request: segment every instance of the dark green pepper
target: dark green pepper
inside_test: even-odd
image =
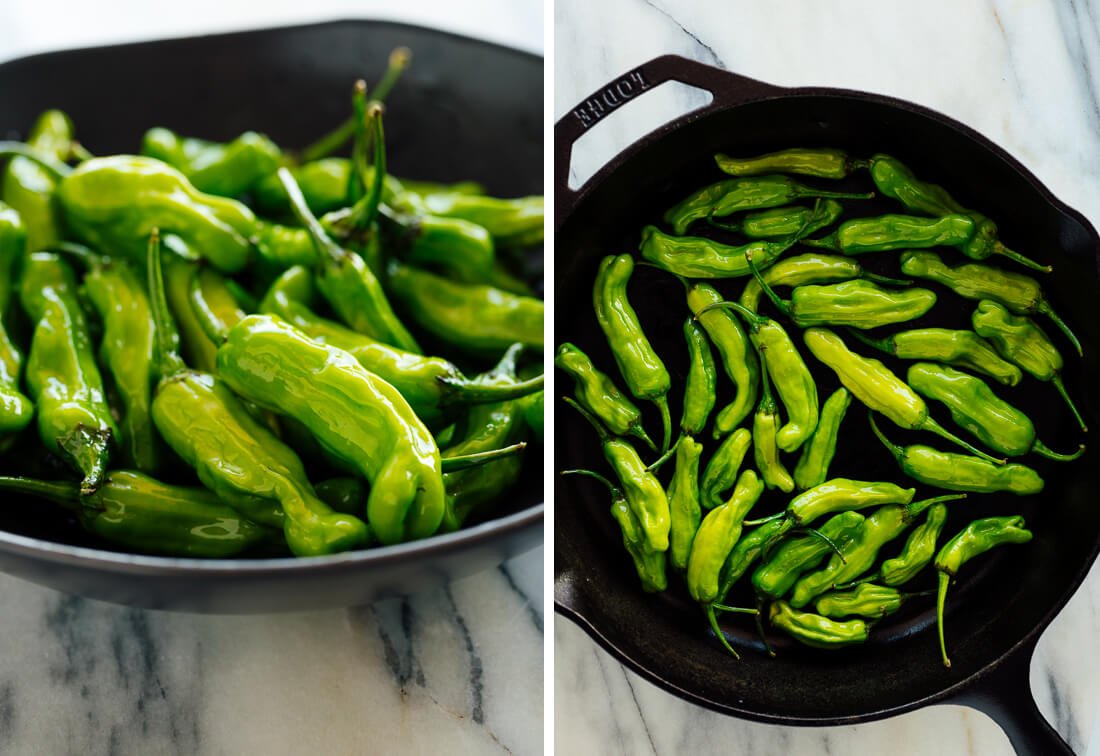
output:
[[[867,623],[861,619],[855,619],[844,622],[833,620],[814,613],[797,611],[784,601],[772,602],[769,612],[769,621],[775,627],[782,630],[799,642],[815,648],[832,649],[866,642],[868,635]]]
[[[777,599],[785,595],[804,573],[817,567],[825,557],[835,549],[841,548],[853,539],[865,520],[863,515],[855,511],[846,511],[833,516],[817,532],[788,540],[776,549],[767,560],[753,572],[752,581],[755,591],[761,596]]]
[[[724,223],[711,219],[711,223],[717,227],[733,231],[739,231],[750,240],[773,239],[808,235],[833,224],[843,212],[842,204],[830,199],[811,207],[797,206],[778,207],[746,214],[740,222]]]
[[[941,548],[935,559],[935,567],[938,572],[937,620],[940,648],[944,666],[950,669],[951,663],[946,652],[944,636],[944,611],[947,591],[952,578],[956,577],[961,566],[975,557],[999,545],[1026,543],[1032,539],[1032,533],[1024,528],[1024,518],[1019,516],[985,518],[973,521]]]
[[[1029,318],[1012,315],[1005,306],[991,300],[982,300],[972,316],[972,322],[975,332],[991,341],[1000,354],[1042,382],[1050,382],[1062,397],[1078,422],[1082,431],[1087,431],[1086,423],[1065,389],[1060,373],[1064,363],[1061,355],[1040,327]]]
[[[917,360],[931,360],[967,368],[990,376],[1004,385],[1016,386],[1022,378],[1022,373],[1017,366],[1001,358],[990,343],[972,331],[937,328],[922,328],[898,332],[880,339],[875,339],[852,330],[851,335],[860,341],[885,353],[902,359]]]
[[[700,492],[699,487],[699,464],[703,447],[690,436],[685,435],[680,438],[675,446],[675,466],[672,479],[667,490],[667,494],[670,510],[670,547],[669,552],[673,568],[680,570],[686,569],[691,548],[701,520]]]
[[[684,335],[688,346],[689,364],[685,385],[683,409],[680,425],[681,433],[694,437],[702,433],[715,404],[717,376],[716,369],[706,333],[692,317],[684,321]]]
[[[739,478],[733,493],[727,502],[709,512],[700,525],[692,543],[687,565],[686,580],[689,593],[694,600],[703,604],[709,604],[717,600],[721,568],[740,537],[744,518],[763,493],[764,485],[753,470],[745,470]]]
[[[947,507],[942,504],[936,504],[929,508],[925,521],[913,530],[898,556],[885,560],[880,567],[877,579],[888,586],[897,586],[908,582],[934,559],[936,543],[947,517]]]
[[[868,167],[869,161],[853,158],[842,150],[831,148],[791,148],[749,158],[734,158],[722,153],[715,154],[715,161],[719,169],[732,176],[754,176],[773,173],[787,173],[829,179],[842,179],[850,175],[854,171]]]
[[[777,488],[785,494],[794,490],[794,481],[780,459],[777,438],[780,424],[778,406],[770,390],[770,383],[766,366],[767,359],[764,352],[760,352],[761,363],[764,368],[761,372],[763,387],[761,398],[754,416],[752,433],[753,439],[754,459],[763,480],[769,489]]]
[[[57,208],[52,200],[59,176],[30,159],[13,157],[4,171],[0,185],[0,197],[21,216],[26,234],[28,252],[35,252],[55,243],[60,239]],[[47,110],[37,118],[28,135],[26,145],[57,161],[66,161],[71,155],[73,143],[73,123],[66,114],[58,110]]]
[[[555,358],[555,364],[573,378],[575,383],[574,396],[579,403],[597,417],[615,436],[631,435],[640,439],[656,451],[655,446],[646,433],[642,425],[641,412],[615,385],[611,378],[597,369],[585,353],[568,341],[559,346]]]
[[[894,457],[903,472],[914,480],[946,490],[979,492],[984,493],[1006,491],[1020,495],[1028,495],[1042,492],[1045,483],[1035,470],[1022,464],[1012,463],[999,465],[970,455],[944,452],[924,445],[899,446],[889,441],[878,428],[872,416],[870,421],[873,431]]]
[[[84,314],[77,297],[75,277],[68,264],[53,253],[39,252],[26,256],[20,290],[23,306],[35,327],[26,367],[26,381],[35,401],[40,438],[50,451],[63,457],[83,476],[81,491],[90,494],[103,482],[118,431],[108,405]]]
[[[736,582],[761,556],[766,548],[782,535],[787,526],[783,520],[772,520],[757,527],[753,527],[744,534],[731,551],[720,572],[718,598],[722,601]]]
[[[837,440],[840,426],[851,400],[851,393],[842,386],[835,391],[823,404],[816,429],[806,445],[793,473],[796,487],[801,490],[806,490],[824,482],[828,476],[828,469],[836,450]]]
[[[635,398],[651,401],[658,407],[662,420],[663,433],[662,452],[667,451],[671,441],[671,422],[667,398],[671,383],[670,377],[663,363],[651,346],[643,331],[627,295],[627,286],[634,267],[633,259],[628,255],[606,256],[601,262],[593,288],[593,304],[597,319],[629,389]]]
[[[1004,305],[1016,315],[1042,314],[1049,318],[1068,338],[1079,355],[1084,354],[1079,340],[1060,317],[1054,312],[1046,298],[1039,283],[1030,276],[976,263],[970,263],[952,267],[946,265],[936,253],[927,251],[909,251],[901,256],[901,270],[907,275],[934,281],[947,287],[964,298],[976,300],[994,300]]]
[[[751,275],[745,256],[751,254],[759,268],[766,268],[795,243],[794,239],[778,242],[756,241],[740,246],[729,246],[704,237],[668,235],[653,226],[646,226],[642,232],[642,239],[639,249],[643,257],[657,267],[684,277],[708,279],[737,277]]]
[[[246,520],[206,489],[181,487],[162,483],[139,472],[113,470],[94,493],[82,495],[76,483],[42,481],[25,478],[0,477],[0,490],[33,496],[51,501],[74,513],[86,530],[117,546],[141,553],[194,558],[221,558],[232,557],[259,546],[278,544],[279,532]]]
[[[544,441],[545,396],[545,392],[541,390],[522,398],[521,405],[525,421],[528,428],[540,443]]]
[[[818,597],[814,605],[815,610],[820,615],[834,619],[842,619],[853,615],[874,619],[878,619],[898,611],[910,595],[901,593],[896,588],[868,583],[863,583],[853,588],[842,591],[832,591]]]
[[[1030,451],[1047,458],[1059,461],[1071,461],[1081,456],[1085,449],[1083,443],[1074,454],[1062,454],[1052,451],[1036,438],[1034,424],[1024,413],[996,396],[986,383],[978,378],[936,363],[919,362],[910,366],[907,373],[907,382],[917,392],[928,398],[940,401],[948,408],[956,424],[968,431],[990,448],[1007,456],[1019,456]]]
[[[20,390],[23,358],[18,348],[11,340],[4,325],[4,320],[8,313],[15,265],[22,259],[26,245],[26,233],[19,214],[15,210],[0,202],[0,453],[10,444],[14,436],[30,423],[34,415],[34,405]]]
[[[706,508],[711,509],[721,504],[723,494],[732,487],[737,479],[743,460],[752,441],[752,434],[747,428],[740,428],[725,437],[709,461],[703,474],[701,486],[701,502]]]
[[[816,253],[809,253],[782,259],[761,272],[764,283],[771,287],[782,286],[796,287],[808,284],[830,283],[860,278],[877,282],[901,286],[908,285],[905,281],[879,276],[866,270],[857,260],[849,257]],[[760,297],[763,293],[760,281],[754,277],[746,283],[739,300],[741,305],[754,312],[758,309]]]
[[[541,242],[544,223],[544,199],[541,195],[509,199],[473,195],[466,192],[448,192],[444,191],[421,195],[405,195],[406,203],[420,215],[463,220],[483,228],[499,243],[508,244],[520,239],[526,244]]]
[[[216,345],[207,334],[193,308],[191,292],[193,279],[198,274],[199,266],[196,262],[184,259],[177,255],[171,255],[163,264],[167,304],[181,335],[181,348],[188,365],[201,372],[213,372],[215,368]]]
[[[166,128],[156,127],[146,132],[143,138],[141,153],[164,162],[180,170],[200,192],[226,197],[235,197],[247,191],[262,178],[274,172],[279,166],[283,153],[267,136],[251,131],[245,132],[227,143],[211,142],[203,139],[182,137]]]

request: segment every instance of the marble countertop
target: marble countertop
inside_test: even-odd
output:
[[[883,3],[867,0],[825,3],[664,0],[555,0],[554,118],[560,118],[589,93],[655,56],[674,53],[779,85],[844,87],[888,94],[932,107],[977,129],[1021,160],[1061,199],[1100,223],[1100,37],[1100,18],[1095,5],[1080,0],[1030,1]],[[868,725],[828,728],[790,728],[751,723],[713,713],[677,699],[625,669],[567,619],[555,617],[555,727],[558,753],[580,754],[749,753],[758,756],[825,753],[864,754],[1012,754],[1008,739],[994,722],[981,713],[957,706],[938,706]],[[1100,568],[1099,564],[1041,639],[1031,670],[1031,685],[1041,711],[1078,753],[1100,756],[1100,660],[1095,648],[1100,632]],[[571,183],[576,185],[635,138],[705,102],[696,90],[663,86],[637,99],[584,136],[574,151]]]
[[[229,617],[148,612],[80,599],[0,575],[0,638],[0,753],[235,754],[453,753],[457,754],[540,753],[543,746],[543,549],[537,549],[500,567],[430,592],[349,610],[283,615]],[[61,0],[0,4],[0,61],[54,49],[347,18],[382,18],[447,29],[537,52],[543,48],[543,9],[540,1],[481,0],[469,3],[424,2],[397,6],[378,0],[272,0],[263,4],[202,0],[177,5],[125,0],[113,4],[107,25],[101,7]]]

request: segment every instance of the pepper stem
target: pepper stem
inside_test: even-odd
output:
[[[612,483],[609,479],[594,471],[586,469],[570,469],[559,472],[562,475],[579,475],[589,477],[597,480],[603,483],[609,490],[614,498],[622,490]]]
[[[28,494],[39,497],[64,506],[71,511],[79,511],[79,503],[81,498],[79,485],[72,482],[46,481],[29,478],[0,476],[0,490]]]
[[[879,339],[875,339],[868,336],[856,329],[850,327],[845,329],[849,335],[866,345],[890,355],[896,355],[896,343],[892,335]]]
[[[1042,272],[1049,273],[1053,270],[1053,266],[1040,264],[1008,248],[999,241],[993,243],[993,252],[1006,257],[1028,268]]]
[[[1062,397],[1068,406],[1078,422],[1082,432],[1087,432],[1088,430],[1083,418],[1072,400],[1069,396],[1059,375],[1055,375],[1051,380],[1051,382]]]
[[[299,222],[305,227],[318,254],[318,264],[323,266],[326,261],[338,261],[346,256],[345,251],[326,234],[325,230],[309,208],[304,196],[296,180],[287,168],[282,167],[278,170],[277,175],[287,194],[294,214]]]
[[[768,523],[782,518],[786,516],[786,511],[781,511],[769,516],[752,520],[745,520],[742,524],[747,527],[753,527]]]
[[[454,472],[489,463],[522,452],[526,446],[526,441],[488,451],[450,457],[443,457],[441,461],[441,471],[445,473]]]
[[[1044,314],[1051,319],[1054,323],[1064,334],[1072,344],[1079,356],[1083,356],[1083,349],[1078,339],[1072,331],[1066,324],[1052,309],[1045,299],[1041,299],[1038,306],[1038,312]]]
[[[810,527],[804,527],[797,530],[803,532],[810,536],[817,538],[827,544],[830,548],[839,558],[842,564],[847,564],[847,561],[839,546],[830,538],[818,529]]]
[[[1044,444],[1040,440],[1036,439],[1032,447],[1031,451],[1039,455],[1052,460],[1065,462],[1077,460],[1085,451],[1086,447],[1084,443],[1080,444],[1078,449],[1075,453],[1065,454],[1056,452],[1050,449]]]
[[[780,298],[778,294],[767,284],[759,270],[753,262],[751,249],[745,253],[746,261],[752,274],[765,294],[780,311],[789,318],[793,318],[792,312],[788,303]]]
[[[710,626],[718,639],[726,649],[735,659],[740,660],[740,656],[729,643],[725,635],[722,631],[718,623],[714,604],[708,604],[705,608],[705,612],[707,616]]]
[[[188,369],[180,354],[180,336],[177,326],[168,306],[165,290],[159,231],[155,228],[151,230],[147,253],[147,269],[149,297],[156,334],[154,342],[154,353],[157,369],[162,378],[181,373]]]
[[[383,102],[392,90],[411,61],[412,54],[410,49],[400,45],[390,53],[386,70],[374,89],[373,99]]]
[[[934,504],[963,499],[967,498],[967,493],[956,493],[943,495],[922,500],[905,505],[905,519],[909,520],[922,513]]]
[[[670,445],[670,447],[655,461],[645,469],[649,472],[655,472],[669,460],[673,457],[679,445],[680,441],[685,437],[682,433],[678,438],[676,443]]]
[[[945,644],[944,629],[944,611],[947,593],[950,581],[950,577],[947,573],[940,571],[938,578],[937,605],[936,610],[939,644],[943,663],[946,669],[951,667],[951,662],[947,655]]]
[[[952,442],[973,454],[986,460],[998,465],[1002,465],[1006,463],[1006,458],[997,458],[982,451],[952,433],[942,426],[928,415],[918,426],[920,430],[928,430]]]
[[[504,384],[484,384],[460,378],[437,377],[437,382],[441,384],[444,390],[440,402],[441,407],[453,405],[473,405],[500,402],[527,396],[544,388],[544,376],[541,374],[530,379]]]
[[[32,161],[52,175],[55,180],[59,180],[70,174],[72,170],[69,166],[53,157],[23,143],[12,141],[0,141],[0,159],[14,157],[23,157]]]
[[[906,455],[904,447],[895,444],[886,438],[877,425],[874,419],[873,412],[869,411],[868,416],[871,427],[874,434],[891,453],[900,465]]]
[[[671,441],[671,430],[672,426],[670,412],[666,395],[662,395],[651,400],[659,409],[661,416],[663,433],[662,454],[669,450]]]
[[[611,440],[609,433],[603,427],[597,419],[587,410],[570,397],[562,397],[564,401],[578,411],[595,429],[602,444]]]
[[[758,598],[758,610],[755,619],[755,623],[759,637],[763,643],[766,651],[770,658],[775,658],[777,655],[774,649],[771,645],[768,639],[764,628],[763,619],[763,612],[759,610],[763,607],[763,601]]]
[[[707,305],[696,314],[693,319],[696,321],[706,312],[717,309],[733,310],[743,318],[754,333],[763,325],[767,323],[770,319],[757,313],[742,305],[738,302],[725,300],[727,301],[715,302]]]
[[[202,284],[199,270],[195,269],[191,276],[189,298],[196,318],[207,337],[216,345],[221,345],[226,339],[231,326],[225,322],[217,313],[207,297]]]
[[[914,285],[913,281],[906,279],[901,279],[885,276],[863,269],[858,277],[865,280],[880,284],[902,287],[908,287]]]
[[[88,150],[83,144],[78,141],[74,140],[70,143],[69,154],[69,158],[77,162],[78,164],[94,158],[96,156]]]

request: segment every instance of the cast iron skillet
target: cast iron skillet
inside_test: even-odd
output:
[[[742,661],[734,662],[719,645],[681,588],[654,597],[642,593],[608,512],[606,491],[578,478],[556,480],[555,602],[557,611],[576,622],[617,658],[648,679],[682,698],[721,712],[760,721],[793,725],[838,725],[886,717],[936,702],[967,703],[994,716],[1020,753],[1068,752],[1068,746],[1040,715],[1029,692],[1028,666],[1039,635],[1083,580],[1098,551],[1100,512],[1094,504],[1100,476],[1087,455],[1080,463],[1061,467],[1038,465],[1049,483],[1041,498],[986,497],[955,506],[946,532],[953,533],[970,518],[997,513],[1024,513],[1036,538],[1028,545],[972,565],[950,593],[947,624],[953,667],[945,671],[939,660],[933,613],[922,606],[880,624],[866,646],[833,654],[805,649],[777,638],[779,657],[770,660],[761,652],[751,622],[730,620],[723,625],[728,637],[742,648]],[[948,186],[962,201],[1000,220],[1005,242],[1056,266],[1043,283],[1085,343],[1085,361],[1068,360],[1065,378],[1092,426],[1097,426],[1095,409],[1084,387],[1100,381],[1096,261],[1100,240],[1082,215],[1059,202],[1023,166],[980,134],[934,111],[891,98],[859,92],[816,88],[784,89],[668,55],[649,62],[593,94],[556,124],[557,339],[575,341],[603,366],[614,366],[592,313],[589,295],[597,261],[606,254],[636,250],[640,228],[693,188],[721,178],[710,157],[718,150],[746,156],[791,146],[835,145],[861,156],[884,150],[903,159],[922,176]],[[666,125],[629,146],[575,193],[567,185],[572,144],[604,115],[651,88],[672,79],[712,92],[711,104]],[[673,418],[678,416],[686,359],[680,327],[686,312],[679,283],[651,269],[637,268],[630,297],[673,376]],[[864,479],[901,479],[895,464],[867,432],[866,412],[854,401],[832,474]],[[1080,437],[1050,389],[1034,382],[1011,397],[1038,420],[1040,431],[1071,448]],[[591,466],[602,457],[590,428],[561,405],[554,469]],[[961,326],[973,305],[946,305],[948,319]],[[862,259],[890,271],[897,257],[884,253]],[[889,434],[910,444],[916,439],[890,426]],[[822,401],[837,383],[821,379]],[[647,427],[658,428],[656,416],[647,407]]]
[[[390,166],[410,178],[475,179],[503,197],[543,192],[542,97],[543,59],[531,54],[430,29],[367,21],[341,22],[53,53],[0,64],[0,136],[18,137],[46,107],[61,107],[74,118],[81,141],[96,154],[137,150],[145,130],[154,124],[212,139],[229,138],[247,129],[260,129],[288,148],[306,144],[345,118],[351,85],[357,77],[376,81],[392,48],[404,44],[414,51],[414,62],[389,100],[387,128]],[[142,557],[99,550],[73,525],[60,522],[55,509],[42,502],[0,494],[0,570],[65,591],[114,602],[159,609],[244,613],[319,609],[366,603],[382,596],[414,592],[494,566],[542,543],[543,491],[540,465],[529,463],[530,472],[498,518],[456,533],[407,544],[319,558],[211,561]]]

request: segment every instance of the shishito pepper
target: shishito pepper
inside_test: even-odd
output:
[[[944,666],[950,669],[951,663],[946,652],[944,636],[944,611],[947,592],[952,578],[956,577],[960,568],[973,558],[1000,545],[1026,543],[1032,539],[1032,533],[1024,527],[1025,523],[1023,516],[987,517],[973,521],[941,548],[935,559],[935,566],[938,573],[937,620],[940,648]]]
[[[903,604],[910,596],[902,593],[895,588],[871,583],[863,583],[855,587],[842,591],[837,590],[831,591],[818,597],[813,607],[820,615],[834,619],[842,619],[853,615],[874,619],[878,619],[899,610]]]
[[[544,198],[540,196],[513,198],[499,198],[461,192],[440,191],[422,195],[406,194],[402,198],[410,208],[416,210],[418,215],[462,220],[483,228],[499,243],[508,244],[518,241],[528,244],[541,242],[544,223]]]
[[[720,570],[732,549],[739,539],[744,518],[763,493],[764,485],[753,470],[745,470],[741,475],[728,501],[710,511],[703,520],[693,540],[688,560],[686,578],[689,592],[693,599],[702,604],[708,604],[717,600]]]
[[[777,488],[785,494],[794,490],[794,481],[780,458],[777,440],[780,423],[777,403],[771,393],[769,377],[766,368],[767,357],[761,351],[762,377],[763,388],[760,401],[754,415],[752,427],[754,459],[763,480],[769,489]]]
[[[246,519],[207,489],[168,485],[138,472],[117,470],[111,472],[94,493],[82,495],[76,483],[0,477],[0,490],[33,496],[51,501],[74,513],[84,528],[114,545],[138,552],[180,557],[211,558],[232,557],[257,547],[278,545],[279,532]]]
[[[840,426],[851,400],[851,393],[841,385],[823,404],[817,426],[812,436],[803,448],[803,452],[792,474],[798,489],[805,490],[824,482],[828,476],[828,469],[835,454]]]
[[[749,239],[757,240],[809,235],[832,224],[839,218],[843,211],[842,204],[830,199],[820,202],[813,207],[797,206],[777,207],[746,214],[739,222],[722,222],[710,219],[711,224],[719,228],[740,232]]]
[[[721,153],[716,154],[714,158],[718,168],[729,175],[738,176],[753,176],[774,173],[793,174],[832,179],[843,179],[855,171],[869,167],[868,161],[851,157],[843,150],[832,148],[791,148],[748,158],[737,158]]]
[[[981,379],[936,363],[919,362],[910,366],[907,373],[907,382],[917,392],[928,398],[940,401],[948,408],[956,424],[964,428],[990,448],[1007,456],[1019,456],[1030,451],[1047,458],[1062,461],[1071,461],[1081,456],[1085,448],[1083,443],[1075,453],[1065,454],[1054,452],[1037,439],[1034,425],[1028,416],[998,397]]]
[[[931,360],[967,368],[988,375],[1004,385],[1016,386],[1023,377],[1019,367],[1001,358],[991,344],[973,331],[938,328],[921,328],[901,331],[877,340],[852,330],[851,335],[860,341],[885,353],[902,359],[915,360]]]
[[[864,643],[869,636],[866,622],[860,618],[842,622],[811,613],[798,611],[785,601],[772,602],[769,612],[769,621],[775,627],[783,631],[796,640],[811,647],[829,649]]]
[[[751,275],[745,256],[751,253],[758,267],[765,268],[778,258],[795,243],[795,239],[780,241],[754,241],[744,245],[736,246],[725,245],[708,238],[668,235],[651,225],[642,230],[642,239],[639,249],[642,257],[657,267],[684,277],[705,279],[730,278]]]
[[[235,197],[250,189],[257,181],[277,170],[282,156],[281,150],[268,137],[250,130],[228,142],[222,143],[181,136],[166,128],[156,127],[147,131],[143,138],[141,153],[162,161],[179,169],[200,192],[226,197]]]
[[[690,436],[685,435],[679,439],[675,447],[675,465],[672,479],[669,485],[667,493],[670,509],[670,544],[669,555],[674,568],[681,570],[686,568],[692,545],[701,520],[700,492],[699,487],[699,464],[703,446]]]
[[[574,398],[583,406],[591,412],[615,435],[634,435],[656,451],[655,446],[646,433],[642,425],[641,411],[616,387],[611,377],[598,370],[585,353],[571,343],[567,342],[560,345],[555,356],[555,364],[573,378],[575,383]]]
[[[714,407],[717,377],[716,369],[710,347],[705,332],[693,318],[687,318],[684,323],[683,329],[689,355],[689,366],[685,384],[683,410],[680,425],[681,433],[693,437],[701,434]]]
[[[36,403],[39,434],[48,449],[66,459],[83,476],[82,491],[91,494],[103,481],[118,432],[107,401],[84,314],[77,297],[75,277],[69,265],[55,253],[37,252],[27,256],[24,262],[21,290],[22,305],[35,327],[26,367],[27,384]]]
[[[947,519],[947,507],[942,504],[937,504],[929,508],[925,521],[913,530],[898,556],[884,560],[875,579],[889,586],[896,586],[908,582],[933,560],[937,540]]]
[[[1062,397],[1083,431],[1088,431],[1084,420],[1065,388],[1060,373],[1064,363],[1061,355],[1040,327],[1027,317],[1012,315],[1005,306],[991,300],[982,300],[972,315],[972,322],[975,332],[991,341],[999,353],[1040,381],[1051,383]]]
[[[56,173],[27,158],[13,157],[4,171],[0,185],[0,197],[20,214],[26,231],[28,252],[38,251],[58,241],[60,237],[57,209],[52,196],[60,177]],[[57,161],[66,161],[72,152],[74,132],[72,121],[63,111],[47,110],[37,118],[27,137],[26,145]]]
[[[809,534],[787,540],[774,551],[767,560],[753,572],[752,581],[755,591],[761,596],[777,599],[785,595],[804,573],[817,567],[825,557],[835,549],[841,548],[854,538],[866,517],[857,511],[846,511],[833,516],[814,534]]]
[[[0,201],[0,452],[10,444],[12,437],[28,425],[34,417],[34,405],[20,390],[23,357],[9,336],[4,324],[10,304],[14,266],[22,258],[26,245],[26,234],[20,215],[14,210]]]
[[[703,474],[700,489],[701,501],[704,507],[711,509],[720,505],[722,501],[722,495],[733,486],[736,481],[749,446],[752,442],[752,433],[746,428],[740,428],[725,437],[708,462]]]
[[[858,278],[896,286],[907,286],[909,282],[877,275],[865,269],[857,260],[850,257],[817,253],[808,253],[782,259],[761,272],[762,281],[771,287],[781,286],[796,287],[808,284],[834,283]],[[763,289],[760,281],[754,277],[746,283],[739,300],[741,305],[755,312],[758,308]]]
[[[746,525],[758,525],[773,522],[783,523],[777,535],[781,535],[793,528],[806,526],[826,514],[863,509],[871,506],[889,504],[910,504],[915,493],[913,488],[903,488],[893,483],[860,481],[843,478],[834,478],[803,492],[790,501],[784,511],[760,520],[747,522]]]

